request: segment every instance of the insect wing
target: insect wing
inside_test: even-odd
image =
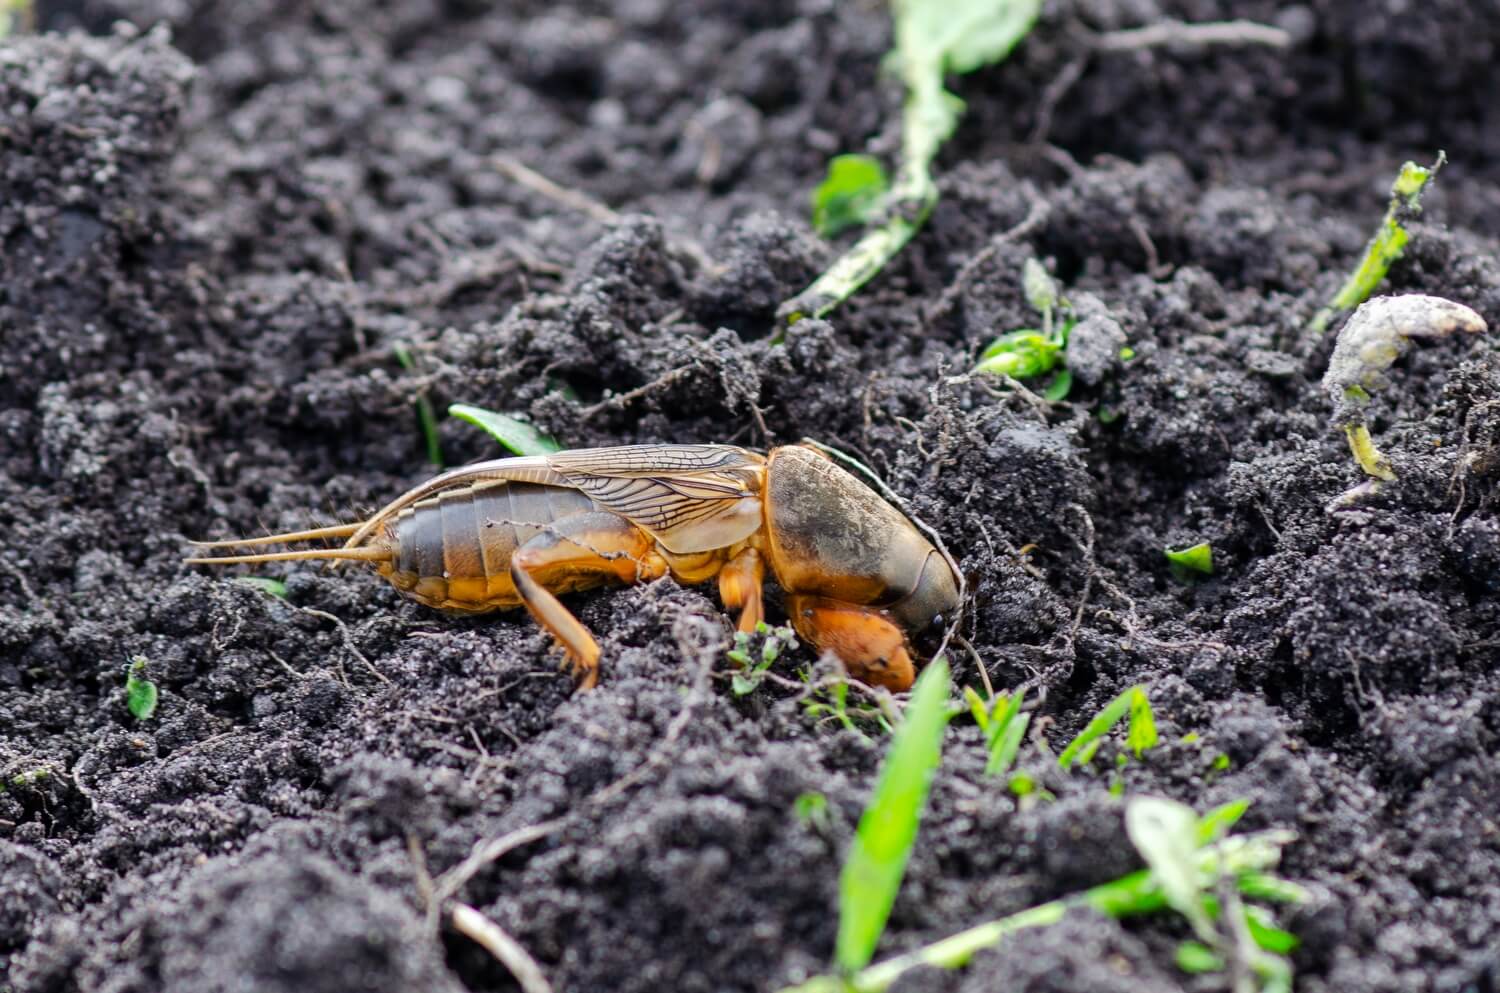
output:
[[[708,445],[663,445],[574,450],[545,456],[550,468],[601,506],[624,517],[651,533],[668,551],[690,553],[726,547],[751,536],[762,524],[760,496],[764,478],[764,458],[734,446]]]

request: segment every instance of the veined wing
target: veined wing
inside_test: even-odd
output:
[[[649,532],[671,552],[688,553],[724,547],[745,539],[761,527],[761,499],[765,462],[763,456],[729,445],[648,445],[566,451],[545,456],[548,466],[571,486],[583,492],[600,505],[628,519]]]

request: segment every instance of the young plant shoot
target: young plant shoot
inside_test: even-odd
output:
[[[1274,830],[1224,837],[1249,805],[1239,800],[1198,817],[1175,801],[1139,796],[1126,804],[1127,830],[1148,868],[1074,894],[980,924],[923,947],[843,975],[819,976],[780,993],[882,993],[916,967],[951,969],[963,968],[977,952],[994,947],[1021,930],[1058,924],[1070,909],[1087,908],[1110,917],[1123,918],[1171,909],[1185,914],[1202,940],[1178,960],[1203,972],[1224,961],[1243,966],[1252,983],[1235,989],[1257,989],[1263,993],[1290,993],[1291,965],[1284,955],[1296,946],[1296,937],[1276,927],[1267,912],[1242,901],[1305,903],[1312,895],[1303,887],[1270,874],[1285,847],[1296,838],[1290,832]]]
[[[154,716],[158,703],[158,690],[155,684],[146,677],[146,668],[149,661],[143,656],[134,656],[127,667],[126,694],[127,710],[138,720],[146,720]]]
[[[1210,543],[1202,542],[1184,549],[1176,550],[1169,548],[1163,550],[1173,576],[1180,582],[1186,583],[1212,575],[1214,571],[1213,552]]]
[[[778,319],[789,324],[808,316],[821,318],[841,304],[883,268],[923,226],[939,196],[930,171],[940,149],[955,130],[964,102],[944,88],[945,77],[964,74],[1004,59],[1029,32],[1040,11],[1042,0],[892,0],[896,47],[893,60],[905,89],[900,156],[893,182],[868,212],[870,225],[862,237],[807,288],[778,307]]]
[[[1410,236],[1403,224],[1412,220],[1421,213],[1420,198],[1426,186],[1446,162],[1446,154],[1440,151],[1437,159],[1431,167],[1421,167],[1409,161],[1403,165],[1392,187],[1390,202],[1382,223],[1369,243],[1360,262],[1328,305],[1320,310],[1310,323],[1310,329],[1321,335],[1338,315],[1365,302],[1384,279],[1392,264],[1401,256]]]
[[[939,658],[927,666],[915,684],[903,721],[896,730],[871,799],[862,816],[840,879],[840,916],[835,957],[839,970],[850,975],[870,963],[899,889],[926,802],[932,777],[940,761],[943,734],[948,720],[949,675],[947,662]]]
[[[1095,716],[1080,734],[1067,745],[1058,757],[1058,764],[1066,771],[1076,763],[1089,764],[1103,739],[1118,722],[1128,716],[1127,735],[1127,746],[1138,758],[1147,750],[1157,745],[1158,739],[1154,717],[1147,694],[1143,686],[1133,686],[1123,692]]]
[[[1445,299],[1424,295],[1383,296],[1362,304],[1340,331],[1322,385],[1333,403],[1335,423],[1345,431],[1353,456],[1367,475],[1378,481],[1394,481],[1397,476],[1388,458],[1376,448],[1368,428],[1366,413],[1373,392],[1383,388],[1388,382],[1384,372],[1409,349],[1412,339],[1441,339],[1459,333],[1480,334],[1488,330],[1484,319],[1472,309]]]
[[[982,353],[974,371],[1023,380],[1051,373],[1064,363],[1068,341],[1077,319],[1059,293],[1056,284],[1041,263],[1032,257],[1023,264],[1022,283],[1027,300],[1042,318],[1041,330],[1027,328],[1010,332],[994,340]],[[1071,389],[1072,377],[1067,368],[1061,368],[1049,382],[1042,393],[1049,402],[1061,402]]]
[[[562,447],[551,437],[530,424],[508,415],[465,404],[452,404],[448,409],[449,416],[465,421],[482,429],[491,435],[495,440],[518,456],[544,455],[560,451]]]

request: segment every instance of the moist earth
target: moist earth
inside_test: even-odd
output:
[[[809,230],[806,197],[832,153],[895,151],[900,93],[879,67],[891,34],[881,5],[788,0],[764,3],[177,2],[39,2],[36,34],[0,43],[0,991],[509,990],[515,980],[447,921],[445,897],[470,904],[510,932],[559,991],[768,991],[827,967],[836,927],[838,870],[887,741],[859,693],[847,728],[798,679],[826,673],[808,648],[784,653],[755,693],[732,692],[728,624],[711,590],[660,582],[571,600],[605,650],[600,688],[576,694],[547,638],[521,614],[454,620],[417,607],[359,568],[264,567],[286,596],[181,564],[185,540],[306,527],[364,514],[431,473],[414,404],[465,402],[526,416],[569,446],[708,441],[768,447],[811,436],[863,459],[958,557],[971,595],[951,657],[960,684],[1026,689],[1037,713],[1020,764],[1052,797],[1023,801],[988,776],[980,729],[957,720],[881,953],[897,952],[1136,869],[1116,793],[1168,795],[1198,807],[1249,798],[1245,827],[1295,830],[1282,870],[1316,895],[1289,915],[1299,990],[1484,992],[1500,988],[1500,368],[1493,337],[1421,344],[1372,403],[1372,431],[1401,476],[1374,496],[1340,501],[1361,479],[1318,385],[1334,339],[1304,330],[1358,258],[1401,161],[1449,154],[1387,288],[1454,298],[1500,327],[1500,128],[1491,80],[1500,20],[1482,3],[1055,1],[1010,61],[954,82],[969,111],[939,164],[942,201],[908,251],[828,321],[802,321],[773,342],[774,311],[838,251]],[[1226,989],[1173,965],[1186,926],[1166,916],[1119,923],[1079,911],[950,972],[916,971],[898,989],[1111,991]],[[995,334],[1034,323],[1018,278],[1028,257],[1044,259],[1088,323],[1065,402],[965,374]],[[1146,685],[1164,743],[1116,772],[1113,742],[1084,770],[1063,774],[1051,755],[1116,693]],[[1100,31],[1238,16],[1286,28],[1294,44],[1100,50]],[[138,721],[125,707],[125,668],[138,656],[161,693],[155,716]],[[439,422],[449,465],[501,454],[468,425]],[[1181,583],[1162,551],[1208,541],[1214,574]],[[454,875],[478,845],[521,831],[508,851]]]

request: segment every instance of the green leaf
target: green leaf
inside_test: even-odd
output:
[[[972,687],[965,686],[963,692],[968,709],[976,724],[983,731],[987,731],[990,724],[990,718],[989,709],[984,700]]]
[[[1311,901],[1312,895],[1305,887],[1273,875],[1262,873],[1247,873],[1238,878],[1238,888],[1243,895],[1250,899],[1276,903],[1303,904]]]
[[[1214,569],[1212,548],[1209,542],[1202,542],[1188,548],[1179,550],[1164,549],[1164,554],[1169,563],[1174,575],[1182,580],[1194,576],[1208,576],[1213,574]]]
[[[840,914],[835,961],[849,974],[865,966],[874,954],[899,888],[927,798],[932,776],[940,761],[943,732],[948,719],[949,675],[947,663],[940,659],[928,665],[916,683],[902,723],[895,732],[870,801],[861,818],[840,879]]]
[[[1125,817],[1127,835],[1147,864],[1167,903],[1191,923],[1199,937],[1207,941],[1213,940],[1214,930],[1203,906],[1197,855],[1199,817],[1191,808],[1170,799],[1142,796],[1127,802]]]
[[[1179,969],[1190,974],[1198,974],[1223,971],[1226,967],[1224,959],[1216,952],[1206,945],[1197,941],[1187,940],[1178,945],[1175,958]]]
[[[158,689],[154,683],[145,678],[146,658],[142,656],[135,656],[127,667],[126,697],[127,709],[138,720],[146,720],[154,716],[158,703]]]
[[[1139,759],[1144,751],[1156,746],[1158,742],[1158,736],[1150,703],[1146,693],[1141,687],[1137,686],[1130,691],[1130,708],[1127,735],[1127,746]]]
[[[1015,761],[1032,715],[1021,713],[1025,695],[1023,691],[1005,698],[1004,710],[995,719],[987,736],[990,755],[985,771],[987,775],[1004,775]]]
[[[829,161],[826,176],[812,194],[812,223],[820,235],[831,237],[846,229],[866,223],[878,209],[889,186],[887,174],[880,161],[872,156],[859,154],[838,155]]]
[[[1299,947],[1300,941],[1295,935],[1277,926],[1269,912],[1257,907],[1250,906],[1245,908],[1245,919],[1248,931],[1255,942],[1261,949],[1280,955],[1289,955]]]
[[[1047,316],[1058,306],[1059,298],[1056,284],[1043,265],[1033,257],[1028,257],[1023,264],[1022,275],[1023,291],[1029,304],[1040,314]]]
[[[974,372],[1002,375],[1021,380],[1049,372],[1061,362],[1062,345],[1040,332],[1032,329],[1022,329],[999,336],[982,353]]]
[[[1041,9],[1042,0],[894,0],[899,57],[905,62],[916,62],[922,69],[903,65],[903,77],[919,71],[934,73],[939,83],[944,74],[961,75],[1005,58],[1031,29]]]
[[[794,812],[799,821],[812,826],[819,827],[826,825],[828,815],[828,802],[826,797],[823,793],[814,791],[800,793],[794,800]]]
[[[561,446],[551,437],[530,424],[508,415],[465,404],[453,404],[448,407],[448,416],[460,419],[483,429],[502,445],[521,457],[550,454],[561,450]]]
[[[1099,746],[1094,743],[1103,738],[1116,724],[1130,713],[1137,692],[1144,692],[1143,687],[1134,686],[1120,694],[1095,716],[1080,734],[1067,745],[1058,757],[1058,764],[1066,770],[1081,758],[1081,753],[1092,744],[1095,750]],[[1088,753],[1092,758],[1092,750]]]
[[[1251,804],[1250,799],[1238,798],[1214,808],[1202,815],[1199,821],[1197,841],[1199,845],[1206,845],[1216,841],[1227,833],[1240,820]]]
[[[265,577],[248,576],[244,577],[238,577],[235,581],[243,585],[250,586],[275,597],[284,599],[287,595],[287,588],[284,582],[276,579]]]
[[[1064,367],[1055,375],[1044,390],[1042,396],[1050,403],[1057,403],[1063,401],[1070,393],[1073,383],[1072,372]]]

